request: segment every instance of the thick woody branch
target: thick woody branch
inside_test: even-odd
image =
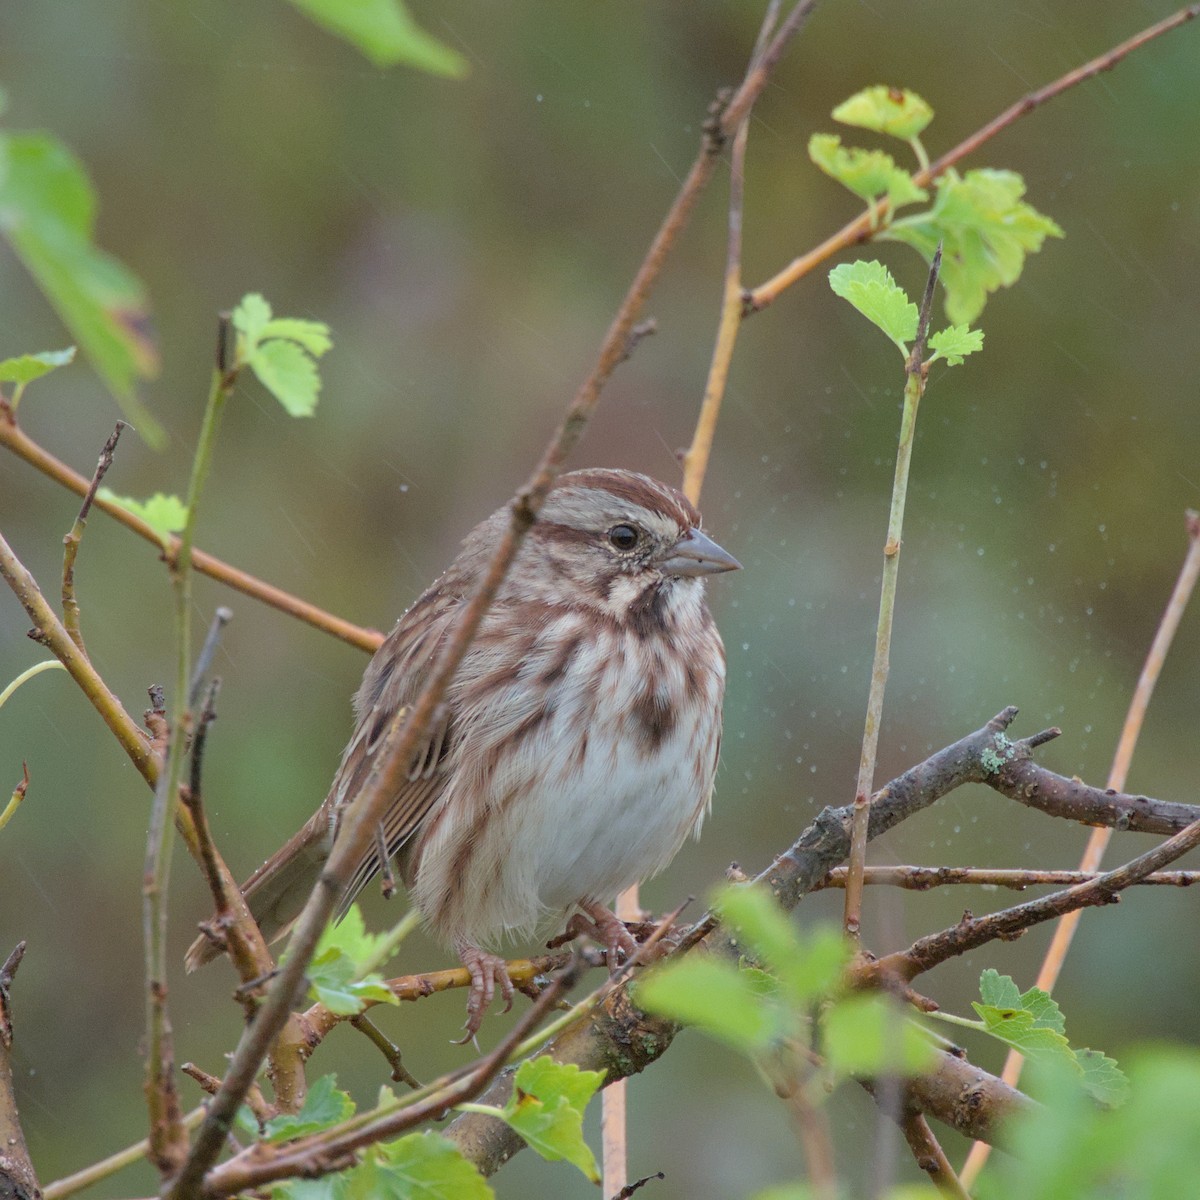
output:
[[[982,782],[1001,750],[1015,756],[1029,754],[1052,735],[1045,732],[1019,742],[1009,742],[1004,732],[1018,713],[1010,706],[988,724],[907,771],[876,794],[872,801],[868,835],[874,838],[965,782]],[[624,986],[609,996],[590,1018],[568,1028],[550,1044],[549,1052],[558,1060],[605,1072],[607,1083],[641,1071],[665,1052],[679,1028],[670,1021],[643,1013],[632,1004]],[[979,1114],[985,1101],[1006,1115],[1027,1101],[1019,1093],[959,1059],[945,1054],[932,1083],[920,1082],[921,1109],[977,1138],[976,1129],[987,1129],[990,1137],[997,1118],[993,1113]],[[781,905],[789,910],[848,855],[852,807],[823,810],[798,841],[757,878],[771,888]],[[497,1169],[524,1145],[504,1124],[477,1114],[464,1114],[452,1124],[446,1134],[485,1175]],[[712,952],[736,955],[736,949],[708,917],[700,922],[680,946],[683,952],[703,938]],[[486,1103],[503,1105],[511,1089],[511,1072],[499,1076],[486,1093]]]
[[[1059,735],[1053,728],[1014,742],[1005,735],[1018,710],[1010,706],[975,732],[929,757],[880,789],[872,799],[868,836],[875,838],[965,783],[988,783],[1005,794],[1012,772],[1027,786],[1038,786],[1044,780],[1053,785],[1072,783],[1030,762],[1034,749]],[[622,987],[607,999],[591,1019],[570,1028],[551,1043],[550,1052],[556,1059],[605,1072],[609,1082],[643,1070],[666,1050],[678,1029],[671,1022],[639,1012]],[[993,1142],[1002,1123],[1030,1103],[1026,1097],[997,1078],[950,1054],[943,1054],[933,1073],[906,1084],[906,1104],[974,1138]],[[823,810],[798,840],[758,877],[788,911],[848,856],[853,807]],[[1087,806],[1089,817],[1129,828],[1135,813],[1157,832],[1171,832],[1200,820],[1200,808],[1102,792],[1077,784],[1086,794],[1099,793],[1105,803]],[[487,1175],[523,1147],[519,1139],[498,1121],[468,1113],[455,1121],[446,1134]],[[1097,888],[1094,902],[1109,889],[1130,886],[1184,851],[1164,844]],[[712,952],[735,953],[711,918],[704,919],[683,942],[683,951],[703,938]],[[485,1094],[486,1103],[503,1104],[511,1088],[509,1075],[500,1075]],[[1075,820],[1078,807],[1067,804],[1060,813],[1047,803],[1046,811]]]
[[[1200,816],[1200,808],[1193,805],[1157,800],[1141,795],[1124,793],[1088,785],[1079,779],[1060,776],[1028,760],[1014,758],[1005,763],[1002,769],[982,780],[1000,793],[1022,804],[1053,816],[1069,819],[1086,825],[1109,826],[1116,830],[1170,835],[1179,832]]]
[[[40,1195],[36,1174],[27,1147],[16,1103],[11,1056],[13,1041],[13,1024],[11,1006],[11,986],[25,950],[26,942],[20,942],[0,968],[0,1196],[21,1200],[36,1200]]]

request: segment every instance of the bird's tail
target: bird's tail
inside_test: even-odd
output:
[[[270,944],[288,933],[301,911],[329,855],[331,838],[329,816],[326,805],[322,805],[309,821],[277,852],[257,869],[242,886],[242,891],[266,941]],[[212,939],[201,934],[190,946],[185,957],[186,970],[191,972],[220,956],[222,952]]]

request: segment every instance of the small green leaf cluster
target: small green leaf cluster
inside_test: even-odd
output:
[[[400,1200],[491,1200],[495,1193],[475,1167],[464,1158],[454,1144],[438,1133],[429,1131],[410,1134],[391,1142],[373,1145],[362,1151],[358,1163],[350,1169],[309,1180],[295,1180],[277,1185],[270,1191],[274,1200]]]
[[[1163,1200],[1196,1195],[1200,1167],[1200,1053],[1193,1047],[1175,1045],[1150,1047],[1131,1052],[1124,1060],[1128,1071],[1128,1101],[1119,1108],[1098,1107],[1079,1084],[1078,1071],[1065,1055],[1031,1063],[1027,1088],[1040,1103],[1036,1111],[1016,1119],[1008,1131],[1006,1147],[1012,1153],[993,1157],[972,1194],[982,1200],[1107,1200],[1122,1197]]]
[[[336,1087],[336,1075],[330,1074],[321,1077],[313,1082],[307,1093],[301,1110],[293,1114],[282,1114],[267,1121],[261,1126],[250,1109],[243,1105],[239,1110],[236,1123],[250,1135],[272,1143],[287,1141],[315,1133],[348,1119],[355,1114],[356,1107],[350,1095]]]
[[[437,1133],[413,1133],[392,1142],[369,1147],[353,1168],[315,1180],[292,1181],[275,1186],[271,1194],[279,1200],[353,1200],[360,1197],[380,1197],[392,1200],[490,1200],[494,1191],[455,1145]],[[504,1108],[464,1103],[463,1110],[484,1113],[507,1123],[542,1159],[568,1162],[579,1168],[592,1182],[600,1183],[600,1175],[593,1153],[582,1138],[583,1111],[603,1080],[603,1075],[541,1056],[522,1063],[514,1077],[513,1093]],[[327,1075],[314,1082],[299,1113],[274,1117],[261,1127],[247,1107],[239,1110],[238,1123],[249,1134],[275,1143],[315,1134],[355,1115],[353,1098],[336,1087],[336,1076]],[[399,1103],[388,1087],[381,1088],[377,1112],[393,1108]]]
[[[375,961],[382,936],[368,933],[358,906],[353,904],[343,920],[326,928],[319,942],[307,972],[310,997],[326,1006],[332,1013],[346,1017],[358,1015],[371,1003],[400,1004],[394,994],[387,988],[381,975],[374,971],[362,971],[363,964]]]
[[[980,316],[989,294],[1018,280],[1027,255],[1040,250],[1046,237],[1064,236],[1058,225],[1023,200],[1026,185],[1017,172],[983,168],[960,174],[952,168],[941,173],[934,183],[935,197],[929,210],[896,218],[896,209],[929,200],[928,190],[884,151],[842,146],[839,136],[820,133],[810,139],[808,151],[816,166],[871,205],[872,227],[877,237],[905,242],[930,262],[939,243],[943,245],[942,279],[946,292],[946,309],[951,321],[964,326]],[[905,89],[876,86],[858,93],[833,110],[834,120],[904,141],[911,147],[920,169],[927,172],[929,160],[919,136],[932,119],[934,110],[918,95]]]
[[[919,316],[917,307],[893,278],[887,268],[877,261],[861,261],[841,264],[830,271],[829,280],[832,291],[848,302],[886,334],[907,361],[910,351],[909,343],[916,337]],[[965,356],[982,349],[983,331],[969,329],[966,325],[952,325],[929,336],[927,344],[932,353],[924,362],[926,368],[940,359],[950,365],[960,365]]]
[[[324,355],[332,345],[328,326],[321,322],[292,318],[275,318],[267,301],[256,292],[245,296],[232,314],[232,323],[238,334],[235,361],[235,370],[247,365],[292,417],[313,416],[320,388],[320,380],[315,360]]]
[[[25,387],[30,383],[57,368],[69,364],[74,360],[76,348],[72,346],[60,351],[47,351],[13,357],[0,361],[0,383],[11,383],[15,384],[10,401],[11,407],[15,410],[18,406]]]
[[[1124,1103],[1129,1093],[1128,1081],[1116,1062],[1098,1051],[1072,1048],[1065,1034],[1065,1019],[1056,1001],[1045,990],[1034,987],[1021,994],[1011,977],[1002,975],[993,969],[986,969],[980,977],[981,1002],[974,1002],[973,1007],[980,1019],[978,1028],[1021,1053],[1032,1062],[1050,1062],[1059,1064],[1074,1072],[1077,1081],[1088,1095],[1105,1105],[1114,1106]]]
[[[826,926],[801,936],[763,887],[738,885],[721,890],[713,900],[714,909],[734,934],[741,957],[739,964],[695,952],[655,970],[637,985],[633,996],[640,1006],[697,1028],[763,1064],[787,1044],[804,1039],[813,1014],[817,1010],[818,1043],[831,1080],[882,1074],[914,1075],[930,1067],[934,1053],[925,1035],[904,1016],[892,999],[880,993],[844,994],[840,981],[851,950],[839,931]]]
[[[145,501],[119,496],[107,487],[100,487],[97,492],[98,498],[120,506],[146,522],[158,537],[165,550],[169,547],[171,535],[180,532],[186,524],[188,512],[186,504],[177,496],[156,493]]]
[[[321,383],[315,362],[332,347],[329,329],[324,323],[299,319],[273,317],[271,307],[260,294],[246,295],[231,315],[238,336],[233,365],[234,372],[249,367],[291,416],[309,416],[314,412]],[[101,499],[119,505],[149,524],[166,550],[171,536],[184,528],[188,513],[187,505],[178,496],[159,493],[144,501],[118,495],[105,486],[96,493]],[[0,361],[0,382],[15,382],[14,404],[27,383],[73,359],[74,347],[63,351],[45,352]]]

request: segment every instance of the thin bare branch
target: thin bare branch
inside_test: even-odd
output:
[[[383,641],[383,635],[379,631],[355,625],[198,549],[192,551],[193,567],[201,573],[369,653],[373,653]],[[9,406],[0,401],[0,444],[60,485],[82,497],[89,491],[89,480],[49,453],[20,428]],[[161,537],[147,523],[121,506],[103,498],[97,498],[93,504],[163,553]],[[178,553],[179,540],[173,537],[169,540],[166,558]]]
[[[0,533],[0,573],[25,609],[35,627],[30,636],[49,649],[64,666],[115,736],[137,769],[152,787],[158,778],[159,763],[144,734],[75,643],[45,598],[33,577]],[[0,431],[5,424],[0,419]]]
[[[940,1193],[951,1200],[971,1200],[967,1190],[959,1179],[922,1113],[918,1111],[908,1113],[900,1123],[901,1129],[919,1167],[926,1172],[930,1180]]]
[[[112,464],[116,446],[122,432],[126,425],[125,421],[118,421],[113,432],[102,448],[96,468],[80,509],[71,529],[64,538],[64,556],[62,578],[62,602],[64,626],[80,651],[86,656],[86,650],[80,627],[80,611],[75,592],[74,567],[89,512],[99,485]]]
[[[907,950],[887,955],[870,964],[860,964],[856,973],[863,978],[896,978],[908,982],[942,962],[997,939],[1011,940],[1035,925],[1084,907],[1106,905],[1118,899],[1121,891],[1200,845],[1200,818],[1184,830],[1122,866],[1086,882],[1045,897],[978,918],[967,913],[955,927],[918,939]]]
[[[18,943],[0,968],[0,1195],[16,1197],[35,1197],[40,1194],[35,1170],[28,1149],[16,1102],[12,1057],[14,1033],[11,999],[11,988],[27,944],[23,941]]]
[[[962,885],[1005,888],[1020,891],[1035,886],[1063,886],[1088,882],[1099,877],[1100,872],[1077,870],[1040,870],[901,865],[897,866],[868,866],[864,873],[864,884],[891,886],[907,890],[924,891],[943,886]],[[1137,885],[1188,887],[1200,883],[1200,871],[1161,871],[1136,881]],[[844,887],[847,873],[846,867],[836,867],[812,890]]]

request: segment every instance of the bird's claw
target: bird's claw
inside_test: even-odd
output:
[[[467,1019],[464,1026],[465,1034],[453,1044],[465,1044],[475,1039],[484,1017],[495,996],[497,985],[505,1002],[504,1012],[508,1012],[512,1006],[514,995],[514,986],[509,976],[505,959],[465,943],[458,943],[456,947],[460,960],[469,972],[471,979],[467,1005]]]
[[[605,906],[593,901],[580,902],[581,912],[573,914],[567,924],[565,932],[548,943],[551,948],[559,946],[582,935],[605,947],[610,973],[616,971],[622,961],[627,961],[637,950],[637,944],[624,922]]]

